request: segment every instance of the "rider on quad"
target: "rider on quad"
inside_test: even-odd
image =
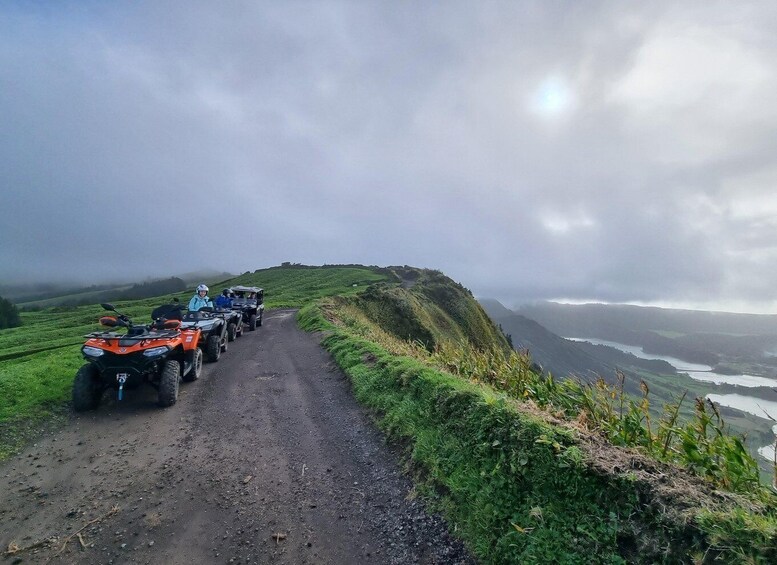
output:
[[[222,291],[222,294],[218,296],[214,302],[216,308],[231,309],[233,301],[230,297],[230,293],[231,289],[227,288]]]
[[[192,312],[197,311],[201,308],[206,307],[213,307],[213,303],[207,295],[209,288],[204,284],[199,284],[196,289],[196,294],[191,299],[188,305],[188,310]]]

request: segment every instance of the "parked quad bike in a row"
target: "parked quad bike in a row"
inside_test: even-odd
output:
[[[233,297],[232,308],[242,314],[242,320],[244,324],[248,326],[249,331],[254,331],[257,326],[262,326],[263,322],[264,303],[264,292],[263,288],[244,286],[232,286],[228,291]]]
[[[87,340],[82,348],[82,353],[87,362],[77,372],[73,387],[73,403],[76,411],[96,409],[106,389],[117,389],[119,401],[123,398],[124,389],[135,389],[146,382],[158,390],[158,405],[164,407],[172,406],[177,401],[180,380],[187,382],[196,381],[201,375],[203,357],[212,362],[218,361],[221,353],[227,350],[227,343],[242,335],[242,311],[207,309],[183,314],[181,304],[163,305],[152,312],[153,323],[135,325],[130,317],[117,311],[113,305],[107,303],[100,306],[117,315],[100,317],[100,323],[112,330],[95,332],[86,335]],[[126,333],[117,333],[114,328],[126,328]]]

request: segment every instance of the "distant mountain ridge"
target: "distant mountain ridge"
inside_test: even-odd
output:
[[[173,279],[179,279],[188,285],[195,285],[201,282],[211,283],[234,278],[234,274],[223,271],[205,269],[171,276],[146,277],[140,278],[136,281],[110,282],[103,282],[90,285],[55,281],[6,284],[0,283],[0,295],[17,304],[83,295],[105,291],[121,291],[135,287],[152,284]]]
[[[0,285],[1,295],[25,309],[34,309],[55,306],[73,306],[120,300],[130,300],[184,291],[189,287],[193,289],[196,284],[203,281],[211,284],[235,277],[228,273],[216,271],[202,271],[164,278],[147,278],[137,283],[123,283],[82,286],[75,286],[52,283],[17,285]]]
[[[675,309],[616,304],[565,304],[553,302],[539,302],[520,306],[515,312],[536,320],[552,331],[564,335],[582,335],[587,331],[596,331],[601,333],[605,328],[664,330],[685,333],[721,333],[750,335],[769,334],[777,334],[777,315],[742,314],[732,313]]]
[[[739,363],[757,364],[764,367],[773,366],[776,358],[768,353],[777,350],[777,315],[763,315],[681,310],[625,305],[587,304],[579,305],[544,302],[522,306],[514,312],[537,321],[551,331],[565,337],[596,338],[642,347],[646,353],[672,356],[690,362],[716,366],[720,364],[728,366]]]
[[[628,367],[637,367],[656,373],[671,374],[675,372],[674,368],[667,362],[641,359],[610,347],[596,346],[586,343],[572,342],[552,332],[536,321],[510,310],[494,299],[483,299],[479,301],[489,315],[511,338],[516,349],[527,349],[534,362],[538,363],[544,370],[558,377],[576,376],[589,381],[601,377],[610,382],[614,382],[617,370],[632,374]],[[635,384],[639,380],[632,377],[631,382]]]

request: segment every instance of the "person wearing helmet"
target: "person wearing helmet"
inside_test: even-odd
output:
[[[209,288],[204,284],[197,285],[196,294],[191,299],[188,305],[188,311],[197,311],[203,307],[213,307],[213,303],[207,295]]]
[[[215,299],[214,303],[217,308],[221,308],[228,309],[232,307],[232,299],[229,295],[231,289],[225,288],[219,296]]]

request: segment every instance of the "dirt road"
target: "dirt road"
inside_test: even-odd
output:
[[[74,417],[70,425],[0,465],[0,550],[23,548],[15,553],[6,551],[3,563],[312,563],[471,563],[471,559],[438,517],[428,515],[414,495],[411,482],[401,474],[397,458],[351,395],[349,382],[318,343],[318,337],[298,330],[293,311],[277,310],[265,315],[265,325],[229,344],[229,350],[216,364],[206,364],[201,380],[182,384],[178,404],[165,410],[156,407],[154,390],[129,391],[119,404],[111,395],[96,412]]]

